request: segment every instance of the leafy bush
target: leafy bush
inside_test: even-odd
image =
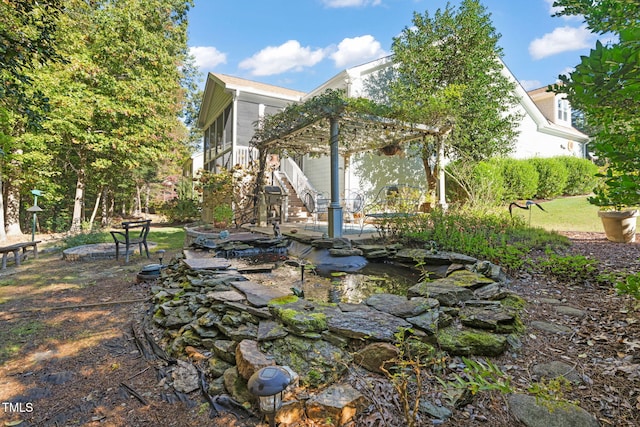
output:
[[[567,181],[564,189],[563,194],[568,195],[583,195],[591,193],[600,180],[595,176],[599,171],[598,166],[589,160],[570,156],[561,156],[557,158],[564,163],[568,173]]]
[[[528,160],[505,158],[500,160],[501,169],[505,184],[504,201],[510,201],[528,199],[532,198],[537,193],[539,177],[538,173],[534,165]]]
[[[507,212],[495,213],[488,213],[484,211],[467,209],[463,210],[450,210],[445,213],[439,209],[415,218],[410,227],[402,228],[400,234],[404,237],[419,243],[436,242],[438,248],[442,250],[460,252],[483,260],[487,260],[500,265],[508,269],[519,269],[525,265],[528,253],[533,249],[555,248],[566,244],[569,240],[555,233],[550,233],[540,229],[533,229],[525,226],[524,221],[520,218],[510,218]]]
[[[447,187],[447,199],[453,202],[464,202],[474,207],[489,206],[496,206],[501,203],[504,197],[505,185],[499,162],[489,160],[472,163],[461,161],[454,162],[447,166],[447,173],[450,178]]]
[[[547,260],[542,260],[538,263],[542,269],[562,281],[568,283],[579,283],[596,281],[598,261],[580,255],[572,256],[563,256],[548,252]]]
[[[534,158],[529,160],[536,169],[538,173],[538,184],[536,194],[538,198],[550,199],[562,195],[565,188],[568,177],[568,172],[564,163],[557,158]]]
[[[63,239],[62,242],[63,249],[66,249],[89,244],[104,243],[112,243],[113,241],[112,237],[108,232],[104,232],[98,231],[99,232],[94,232],[77,234],[69,236]]]

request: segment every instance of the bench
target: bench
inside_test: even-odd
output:
[[[2,270],[6,269],[8,254],[13,253],[16,266],[20,266],[22,261],[27,258],[27,252],[28,248],[33,247],[33,254],[35,259],[38,256],[37,245],[41,241],[33,241],[29,242],[25,242],[13,244],[9,246],[3,247],[0,248],[0,253],[2,253]]]
[[[119,259],[120,245],[122,243],[125,247],[125,252],[126,256],[125,261],[128,264],[130,252],[130,247],[138,244],[140,253],[142,255],[143,246],[144,248],[148,259],[150,257],[147,242],[147,237],[150,230],[151,220],[138,220],[136,221],[130,221],[122,222],[122,231],[115,230],[110,232],[114,240],[116,247],[116,259]],[[132,247],[132,251],[136,250]]]
[[[387,234],[394,231],[392,222],[401,221],[412,217],[420,212],[420,208],[423,197],[423,193],[421,189],[410,185],[402,184],[392,184],[381,188],[372,202],[365,205],[361,219],[360,230],[361,235],[366,224],[373,224],[376,228],[381,237],[386,237]]]

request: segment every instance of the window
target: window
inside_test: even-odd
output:
[[[558,98],[557,105],[557,117],[559,121],[569,122],[569,105],[568,100],[562,98]]]

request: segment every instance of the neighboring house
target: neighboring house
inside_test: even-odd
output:
[[[344,70],[308,94],[283,88],[219,74],[209,74],[206,85],[198,123],[204,130],[204,169],[214,171],[221,167],[229,168],[256,158],[249,145],[257,121],[266,114],[278,112],[290,103],[302,102],[323,93],[328,89],[342,89],[350,97],[367,97],[367,81],[392,65],[391,57],[387,57]],[[588,137],[570,126],[571,112],[569,104],[562,96],[548,93],[544,87],[527,94],[505,65],[503,73],[516,82],[516,93],[520,101],[516,108],[522,117],[513,156],[517,158],[544,157],[563,155],[585,157]],[[370,198],[383,186],[394,183],[412,183],[423,181],[424,173],[421,161],[417,158],[397,156],[388,157],[369,152],[340,159],[340,193],[344,195],[355,189]],[[328,156],[318,157],[305,156],[301,159],[284,158],[279,161],[281,182],[294,184],[289,189],[303,199],[310,193],[328,195],[330,191],[330,181],[328,175],[330,164]]]
[[[204,152],[201,151],[194,154],[188,159],[183,163],[182,172],[182,179],[188,182],[191,181],[191,190],[192,194],[195,194],[195,188],[196,184],[195,179],[197,178],[199,171],[203,169],[204,161]]]

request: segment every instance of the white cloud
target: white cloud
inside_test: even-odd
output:
[[[547,4],[549,8],[549,14],[552,16],[559,12],[563,10],[563,7],[554,7],[553,4],[556,0],[544,0]],[[583,15],[564,15],[560,17],[565,20],[583,21],[584,19]]]
[[[290,71],[301,71],[306,67],[310,67],[318,63],[325,57],[325,53],[323,49],[319,49],[313,50],[309,47],[302,47],[298,41],[294,40],[290,40],[279,46],[269,46],[263,49],[251,57],[240,62],[239,67],[243,69],[249,69],[252,75],[257,76],[264,76],[278,74]]]
[[[543,86],[541,82],[538,80],[520,80],[520,83],[525,90],[528,91],[539,88]]]
[[[226,54],[219,51],[214,47],[208,46],[196,46],[189,49],[190,54],[195,58],[195,65],[201,69],[211,69],[221,64],[225,64],[227,60]]]
[[[326,6],[332,8],[357,7],[362,7],[370,5],[375,6],[381,4],[381,0],[322,0],[322,3]]]
[[[564,8],[560,7],[553,7],[553,3],[557,0],[546,0],[544,1],[548,4],[550,16],[562,10]]]
[[[389,54],[382,49],[381,45],[372,35],[365,35],[359,37],[343,39],[338,45],[337,50],[331,56],[337,68],[345,68],[349,66],[363,63],[368,61],[378,59]]]
[[[538,59],[564,52],[582,49],[592,46],[591,40],[594,35],[584,25],[578,28],[567,26],[563,27],[559,27],[539,38],[532,41],[529,46],[529,53],[533,59]]]

